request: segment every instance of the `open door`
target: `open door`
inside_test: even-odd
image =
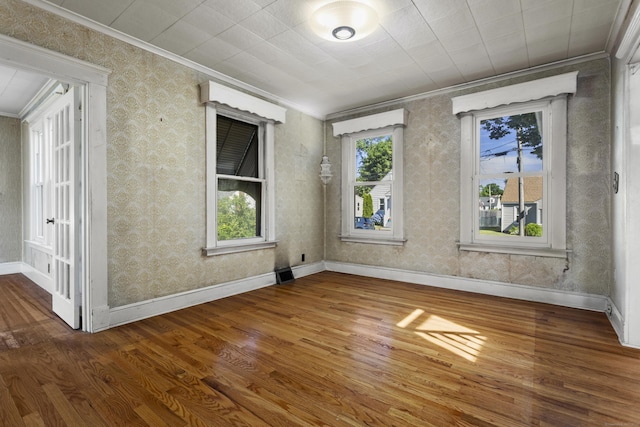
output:
[[[49,110],[46,120],[47,131],[52,139],[52,169],[53,209],[54,217],[46,220],[54,226],[53,241],[53,277],[52,308],[54,312],[73,328],[77,330],[80,326],[80,306],[81,296],[78,270],[79,262],[79,249],[77,232],[79,219],[79,182],[77,175],[79,168],[79,145],[81,133],[79,90],[71,86],[69,91],[56,101]]]

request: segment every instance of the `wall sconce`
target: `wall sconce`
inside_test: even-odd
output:
[[[368,5],[359,1],[339,0],[324,5],[315,11],[311,17],[310,23],[314,32],[323,38],[332,41],[352,41],[361,39],[373,32],[378,27],[378,16],[375,10]]]
[[[322,181],[323,185],[326,185],[330,181],[332,177],[331,166],[328,156],[324,155],[322,159],[322,161],[320,165],[321,169],[320,171],[320,175],[319,175]]]

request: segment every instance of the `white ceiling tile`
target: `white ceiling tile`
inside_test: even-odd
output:
[[[235,23],[229,18],[212,8],[204,4],[199,6],[188,14],[182,19],[186,22],[198,28],[212,36],[215,36],[223,32],[232,26]]]
[[[489,23],[504,19],[505,17],[514,15],[521,16],[521,7],[519,1],[509,0],[468,0],[468,5],[472,12],[475,22],[479,25],[483,23]]]
[[[573,0],[554,0],[552,1],[540,2],[533,6],[523,11],[523,17],[525,28],[532,27],[539,27],[545,24],[555,22],[563,18],[570,17],[573,9]]]
[[[292,56],[278,47],[267,41],[264,41],[260,43],[247,50],[247,52],[258,58],[265,63],[277,63],[284,64],[293,59]]]
[[[435,35],[417,10],[413,7],[406,7],[384,17],[381,25],[387,32],[403,49],[407,50],[420,45],[427,43],[436,39]]]
[[[535,66],[562,60],[568,58],[568,40],[566,46],[560,46],[552,40],[541,40],[534,42],[528,42],[528,48],[529,62],[532,67]]]
[[[428,23],[435,34],[439,39],[450,37],[463,31],[476,28],[476,24],[470,11],[467,7],[459,11],[458,13],[435,20],[429,20]]]
[[[177,20],[195,8],[196,7],[180,9],[176,7],[176,3],[168,0],[136,0],[133,4],[122,13],[112,24],[114,28],[145,41],[151,40],[169,27]],[[189,0],[190,3],[195,0]]]
[[[429,22],[457,14],[461,10],[468,9],[467,0],[448,0],[444,1],[440,0],[414,0],[414,3],[421,14]]]
[[[521,14],[514,14],[512,15],[508,15],[491,22],[480,23],[478,26],[482,39],[486,41],[501,38],[512,34],[519,33],[524,34],[524,27]]]
[[[621,1],[622,0],[574,0],[574,6],[573,10],[574,14],[580,13],[589,9],[596,8],[605,8],[612,11],[616,11]]]
[[[192,60],[213,68],[214,65],[224,61],[225,60],[238,54],[241,52],[238,48],[220,39],[213,38],[208,40],[196,48],[185,54],[185,57]]]
[[[540,8],[550,7],[554,7],[554,4],[560,2],[569,3],[573,3],[574,0],[520,0],[522,10],[524,11],[526,10]]]
[[[189,59],[298,105],[309,105],[312,111],[326,113],[426,90],[458,84],[471,79],[501,74],[579,55],[602,51],[607,43],[614,17],[627,15],[629,9],[628,0],[364,0],[378,10],[381,24],[365,39],[350,43],[336,43],[322,39],[312,32],[308,21],[312,11],[330,0],[50,0],[54,3],[101,23],[113,22],[112,27],[168,50],[182,54]]]
[[[428,74],[434,72],[455,67],[451,58],[439,41],[435,41],[418,49],[412,49],[409,53],[414,60],[421,68],[424,71]]]
[[[572,31],[579,30],[589,30],[590,28],[599,27],[603,25],[611,26],[612,23],[615,18],[615,10],[613,10],[605,4],[606,5],[581,10],[579,13],[575,13],[572,18],[571,29]]]
[[[257,35],[240,25],[235,25],[233,26],[217,36],[217,38],[226,42],[242,51],[249,49],[254,46],[261,43],[264,40]]]
[[[114,20],[132,4],[134,0],[112,0],[108,1],[100,0],[66,0],[58,2],[64,7],[72,10],[97,22],[107,25],[111,24]]]
[[[313,2],[307,2],[299,0],[276,0],[264,9],[279,18],[278,19],[287,25],[292,28],[301,24],[307,21],[313,12],[324,3],[316,2],[315,6]]]
[[[395,12],[406,7],[413,6],[412,0],[381,0],[370,5],[377,11],[380,19],[387,15]]]
[[[236,67],[238,69],[244,69],[251,70],[260,69],[264,64],[263,62],[254,56],[246,52],[242,52],[230,58],[225,61],[226,64]]]
[[[265,10],[263,9],[248,17],[239,24],[261,38],[266,40],[288,30],[289,27],[273,15]]]
[[[482,41],[481,37],[477,28],[473,27],[450,35],[446,37],[439,38],[441,43],[448,52],[453,51],[457,51],[465,49],[476,45]]]
[[[490,40],[485,42],[485,47],[489,56],[499,55],[503,52],[507,51],[511,52],[516,51],[522,51],[526,53],[527,47],[524,32],[510,34],[500,38]]]
[[[0,65],[0,115],[7,114],[17,116],[22,110],[34,97],[49,80],[47,77],[26,71],[18,70]]]
[[[150,41],[154,44],[164,49],[181,55],[192,50],[212,37],[198,28],[183,21],[178,21],[173,25]]]
[[[610,30],[610,25],[603,25],[596,27],[591,27],[584,29],[572,29],[569,45],[569,56],[571,57],[583,55],[594,52],[604,51]]]
[[[219,12],[228,17],[237,23],[245,19],[249,16],[259,11],[262,8],[252,0],[235,0],[231,1],[227,0],[206,0],[205,5]]]
[[[428,73],[429,78],[440,88],[451,86],[464,82],[464,79],[459,70],[453,65],[449,67],[439,70],[433,71]]]
[[[571,27],[571,16],[567,17],[561,17],[553,21],[534,26],[525,27],[525,35],[528,43],[535,43],[541,41],[546,41],[550,43],[555,44],[560,48],[567,45],[569,38]]]
[[[280,47],[284,51],[305,62],[312,64],[321,62],[328,59],[329,55],[309,41],[293,30],[289,30],[279,34],[269,40],[272,43]]]
[[[468,81],[486,77],[494,74],[493,66],[483,45],[479,43],[473,46],[453,52],[448,52],[451,58],[456,67],[465,78]]]
[[[529,63],[527,51],[521,49],[513,51],[504,51],[490,56],[490,59],[493,65],[495,71],[498,75],[525,69],[529,67]]]

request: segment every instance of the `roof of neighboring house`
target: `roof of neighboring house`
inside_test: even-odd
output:
[[[534,177],[524,177],[524,203],[530,203],[535,202],[542,199],[543,195],[543,182],[542,177],[538,176]],[[502,204],[511,203],[519,203],[518,178],[509,178],[506,183],[502,199]]]

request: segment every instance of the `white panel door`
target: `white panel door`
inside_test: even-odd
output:
[[[81,299],[80,286],[77,272],[79,248],[76,232],[79,216],[77,197],[79,192],[77,175],[79,167],[79,141],[81,133],[78,89],[71,87],[69,91],[54,103],[47,115],[47,125],[52,147],[52,176],[54,217],[51,221],[54,227],[53,250],[53,277],[52,310],[74,329],[80,328],[80,303]]]

